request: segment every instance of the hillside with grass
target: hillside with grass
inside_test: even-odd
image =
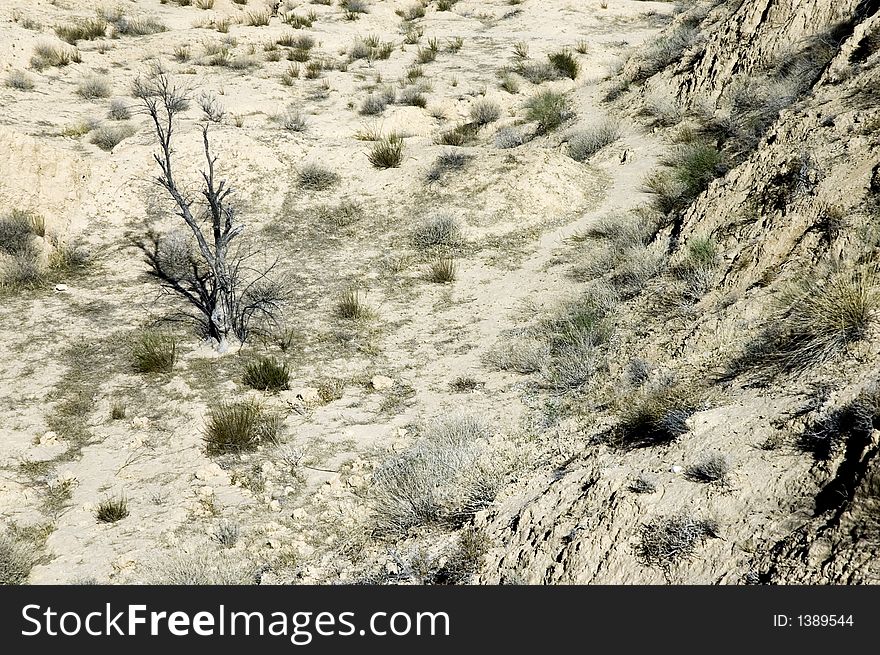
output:
[[[880,581],[878,331],[880,175],[880,4],[872,0],[583,0],[149,0],[140,2],[0,1],[0,105],[0,316],[0,583],[298,584],[873,583]]]

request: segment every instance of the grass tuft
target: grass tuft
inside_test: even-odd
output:
[[[262,444],[273,444],[277,442],[280,426],[279,418],[265,411],[259,403],[253,400],[224,403],[211,409],[205,429],[204,440],[207,455],[218,455],[253,451]]]

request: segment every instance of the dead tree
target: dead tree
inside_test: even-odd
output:
[[[177,236],[171,238],[152,233],[148,241],[140,244],[150,268],[150,274],[158,279],[164,288],[181,297],[197,310],[199,319],[207,336],[216,341],[221,351],[226,349],[230,334],[244,342],[251,322],[258,317],[273,319],[279,310],[284,294],[282,287],[272,282],[270,276],[278,261],[262,271],[255,271],[246,264],[251,256],[231,247],[244,228],[236,219],[234,208],[227,202],[233,190],[226,182],[215,178],[216,157],[211,153],[207,120],[202,126],[202,140],[206,167],[203,171],[200,193],[204,200],[204,213],[193,207],[195,203],[179,185],[172,166],[173,142],[177,115],[189,108],[189,98],[186,91],[173,84],[165,71],[156,67],[149,76],[136,80],[134,93],[151,119],[160,147],[154,158],[161,172],[155,179],[175,203],[176,213],[185,223],[194,240],[195,248]]]

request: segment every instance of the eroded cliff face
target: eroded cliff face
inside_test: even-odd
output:
[[[669,298],[677,288],[667,268],[619,308],[605,391],[578,420],[556,425],[558,433],[578,444],[567,457],[548,462],[540,475],[506,492],[494,508],[477,517],[492,544],[481,581],[491,583],[880,583],[878,497],[880,490],[876,392],[878,344],[874,313],[866,333],[847,341],[844,353],[783,370],[756,371],[757,343],[801,310],[787,300],[793,287],[820,291],[845,271],[865,271],[870,281],[856,285],[863,295],[874,299],[880,193],[880,4],[874,0],[748,0],[692,6],[667,29],[665,39],[686,45],[670,64],[651,76],[651,63],[637,53],[622,69],[624,95],[615,106],[650,105],[659,94],[672,99],[675,120],[656,120],[672,151],[693,142],[695,134],[721,156],[713,181],[687,207],[666,214],[653,241],[668,248],[673,268],[689,243],[710,238],[718,248],[717,266],[702,296],[669,310]],[[664,375],[671,371],[706,389],[704,400],[679,438],[650,448],[623,449],[610,438],[630,396],[607,388],[620,385],[621,359],[644,358]],[[694,549],[658,564],[646,549],[646,536],[659,520],[685,516],[709,526],[688,542]],[[734,463],[731,478],[723,485],[699,484],[681,473],[705,452],[724,452]],[[632,480],[650,474],[657,491],[642,494]]]

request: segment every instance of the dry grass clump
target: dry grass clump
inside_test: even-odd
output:
[[[700,32],[691,21],[685,21],[674,28],[665,32],[662,36],[643,47],[633,58],[626,76],[627,81],[636,83],[644,81],[681,59],[685,52],[693,46],[700,38]]]
[[[422,249],[426,249],[438,247],[453,248],[461,246],[464,241],[461,221],[452,214],[439,214],[424,221],[415,231],[413,235],[413,241],[416,246]]]
[[[342,292],[336,306],[336,313],[339,318],[350,320],[366,320],[374,317],[375,312],[366,302],[359,289],[352,287]]]
[[[398,100],[401,105],[412,106],[423,108],[427,107],[427,99],[422,85],[417,85],[413,86],[408,86],[401,89]]]
[[[386,109],[388,105],[394,102],[396,98],[396,94],[394,89],[390,87],[386,87],[380,91],[369,94],[362,103],[360,109],[360,113],[364,115],[376,115],[381,113]]]
[[[97,507],[95,511],[95,516],[98,521],[104,523],[115,523],[129,516],[129,512],[127,500],[123,497],[115,498],[102,500]]]
[[[373,166],[380,169],[396,168],[400,166],[403,158],[404,141],[402,137],[396,134],[391,134],[375,144],[368,154],[368,159]]]
[[[171,335],[160,332],[147,331],[139,335],[132,349],[132,359],[135,370],[142,373],[170,373],[173,369],[177,356],[177,340]]]
[[[691,385],[673,384],[643,391],[628,399],[620,417],[616,438],[617,443],[625,448],[651,447],[672,442],[688,432],[687,419],[701,407],[702,400],[697,389]]]
[[[34,54],[30,61],[32,67],[37,70],[41,70],[48,67],[63,67],[73,63],[81,63],[81,56],[79,50],[74,47],[53,44],[53,43],[44,42],[37,44],[34,48]]]
[[[541,84],[545,82],[555,80],[559,78],[559,71],[551,62],[532,62],[523,60],[514,68],[515,72],[528,81],[533,84]]]
[[[427,525],[460,526],[477,512],[491,503],[495,495],[499,476],[484,462],[485,442],[491,435],[490,429],[479,419],[469,416],[452,416],[428,426],[422,438],[405,453],[391,457],[375,470],[373,478],[372,498],[377,531],[381,534],[404,535],[413,527]]]
[[[100,18],[82,20],[69,24],[56,26],[54,31],[60,39],[72,45],[76,45],[79,40],[93,40],[104,36],[107,28],[107,22]]]
[[[273,444],[277,442],[280,428],[280,421],[278,416],[269,413],[257,402],[253,400],[223,403],[211,409],[208,418],[203,437],[207,455],[218,455],[253,451],[263,444]]]
[[[262,356],[247,364],[244,371],[243,382],[252,388],[264,391],[281,391],[289,388],[290,370],[286,362],[281,362],[271,357]]]
[[[91,131],[89,138],[89,142],[106,151],[110,151],[123,140],[135,134],[136,130],[135,126],[128,124],[122,124],[120,125],[109,125],[101,126]]]
[[[662,162],[666,168],[656,172],[645,180],[645,189],[655,195],[654,205],[661,213],[668,214],[683,211],[706,189],[711,181],[726,171],[726,162],[724,156],[713,144],[703,141],[679,144]]]
[[[525,105],[528,120],[537,123],[537,131],[541,134],[545,134],[555,129],[575,115],[571,108],[570,100],[566,94],[547,90],[539,93],[528,100]]]
[[[880,387],[875,382],[861,391],[857,397],[842,406],[821,412],[809,423],[798,439],[798,445],[802,450],[812,453],[817,460],[828,461],[846,444],[868,444],[874,429],[874,425],[880,415]]]
[[[718,261],[718,252],[716,244],[710,237],[700,236],[695,236],[688,240],[684,252],[684,257],[674,264],[671,269],[674,275],[685,283],[684,295],[687,300],[696,301],[709,290]]]
[[[317,191],[327,189],[337,183],[340,178],[338,174],[318,164],[308,163],[302,166],[298,173],[298,181],[301,188]]]
[[[532,134],[528,132],[521,127],[505,127],[498,130],[495,135],[495,146],[500,149],[509,149],[521,146],[528,142],[532,138]]]
[[[568,137],[568,152],[570,157],[576,161],[581,162],[585,161],[604,147],[620,139],[620,127],[616,120],[604,119],[586,129],[574,133]]]
[[[637,549],[638,555],[648,564],[666,568],[677,562],[690,559],[696,551],[697,547],[710,538],[717,538],[719,534],[719,526],[715,521],[697,518],[685,513],[680,513],[672,516],[659,516],[641,526],[639,543]]]
[[[235,551],[201,548],[192,553],[177,551],[172,552],[158,560],[150,567],[150,572],[147,583],[158,585],[205,586],[237,586],[255,584],[258,577],[257,567]]]
[[[549,341],[551,357],[545,371],[545,377],[554,388],[562,391],[578,389],[589,383],[604,364],[604,354],[601,347],[606,344],[611,334],[611,329],[607,319],[615,301],[614,296],[607,289],[596,287],[588,292],[581,298],[565,307],[563,311],[544,327]]]
[[[293,132],[302,132],[306,130],[308,124],[305,118],[302,114],[296,107],[291,105],[287,107],[283,113],[275,117],[275,119],[283,129]]]
[[[0,533],[0,585],[21,585],[25,583],[35,562],[35,558],[31,548],[13,537],[5,531]]]
[[[580,70],[580,65],[576,57],[569,50],[564,50],[557,53],[552,53],[548,55],[550,62],[560,75],[573,80],[576,79]]]
[[[685,470],[685,476],[692,481],[707,483],[717,483],[723,485],[727,485],[731,467],[731,462],[728,456],[718,453],[714,453],[705,456],[704,458],[697,462],[688,466]]]
[[[472,123],[465,123],[449,130],[442,132],[435,141],[438,145],[459,146],[459,147],[469,145],[476,137],[479,131],[479,126]]]
[[[10,88],[26,91],[32,90],[35,86],[33,80],[23,71],[14,70],[9,72],[5,80],[5,85]]]
[[[486,98],[479,98],[472,103],[469,110],[470,119],[475,125],[484,126],[496,121],[501,117],[501,107],[495,102]]]
[[[42,219],[30,213],[18,210],[14,210],[8,214],[0,217],[0,288],[22,289],[40,287],[46,280],[46,272],[42,263],[41,251],[37,237],[45,236],[45,227]]]
[[[879,303],[877,272],[874,266],[848,266],[842,265],[824,275],[811,272],[796,280],[783,291],[768,326],[758,338],[749,345],[746,353],[732,363],[730,372],[734,374],[743,370],[754,369],[758,372],[771,373],[775,371],[798,373],[843,354],[851,344],[865,339],[876,318]]]
[[[457,272],[457,265],[453,256],[448,254],[440,254],[430,263],[427,275],[428,280],[435,283],[450,283],[455,280]]]
[[[543,370],[550,358],[550,346],[547,340],[531,335],[505,341],[491,351],[487,357],[488,363],[500,370],[517,372],[523,374],[530,374]]]
[[[471,159],[469,155],[456,151],[448,151],[439,155],[426,175],[426,179],[430,182],[435,182],[440,180],[449,172],[461,170],[466,166]]]
[[[111,102],[107,117],[112,120],[121,121],[130,119],[132,114],[130,106],[123,100],[119,99],[115,99]]]
[[[109,84],[104,80],[100,78],[92,76],[84,79],[77,86],[76,92],[81,97],[85,99],[93,99],[109,97],[111,90]]]
[[[247,12],[245,16],[245,24],[249,26],[256,26],[256,27],[269,25],[271,16],[271,12],[269,8],[261,8],[263,9],[258,9]]]

